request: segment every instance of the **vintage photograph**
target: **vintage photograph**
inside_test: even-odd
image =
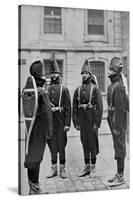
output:
[[[19,122],[18,144],[19,148],[19,172],[18,176],[19,180],[18,186],[20,195],[25,195],[48,194],[92,191],[126,189],[130,188],[130,142],[129,119],[129,89],[130,85],[129,80],[130,65],[129,60],[129,24],[130,14],[128,11],[110,10],[103,10],[92,8],[74,8],[47,6],[24,5],[18,7],[19,34],[18,61],[19,86],[18,91],[19,108],[18,106]]]

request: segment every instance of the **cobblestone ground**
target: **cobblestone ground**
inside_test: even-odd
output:
[[[43,161],[41,164],[40,175],[40,186],[42,190],[42,193],[47,194],[55,193],[70,192],[76,192],[91,191],[104,190],[121,189],[125,189],[129,188],[129,148],[127,143],[127,153],[125,165],[125,184],[122,185],[117,187],[111,188],[108,185],[108,184],[107,180],[115,174],[116,167],[116,163],[113,158],[114,154],[113,148],[112,139],[111,135],[107,134],[109,135],[104,134],[99,136],[100,152],[97,158],[96,174],[96,178],[90,178],[89,176],[83,177],[78,177],[84,166],[83,157],[83,153],[81,144],[79,136],[70,137],[69,135],[68,140],[68,141],[66,149],[66,160],[67,160],[66,164],[67,178],[65,179],[60,178],[60,176],[55,177],[51,179],[47,179],[46,177],[50,172],[50,166],[51,168],[50,159],[50,155],[48,147],[46,145],[46,148]],[[22,188],[21,193],[24,195],[28,195],[28,191],[29,191],[28,187],[26,170],[23,166],[23,161],[24,157],[22,154],[21,173],[21,178]],[[24,148],[24,141],[21,141],[21,145],[23,151]]]

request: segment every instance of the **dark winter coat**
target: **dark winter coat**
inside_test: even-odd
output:
[[[68,89],[64,86],[62,84],[62,94],[60,98],[61,86],[60,81],[55,81],[57,82],[51,82],[51,83],[48,89],[49,97],[52,107],[59,107],[59,100],[61,97],[61,101],[60,105],[61,109],[60,111],[58,110],[54,112],[52,112],[53,122],[53,135],[49,142],[49,147],[51,144],[52,139],[53,137],[55,141],[56,139],[56,144],[53,144],[56,145],[57,149],[59,149],[59,144],[61,148],[61,149],[66,147],[67,141],[67,136],[65,130],[64,132],[64,127],[66,126],[70,127],[71,123],[71,104],[70,95]],[[57,141],[56,136],[58,139],[58,143]]]
[[[120,158],[124,158],[126,155],[125,136],[125,130],[127,125],[126,120],[126,111],[129,110],[128,99],[128,98],[126,94],[125,89],[119,78],[112,81],[112,82],[108,88],[107,99],[108,104],[109,108],[108,111],[108,115],[107,119],[110,127],[113,138],[115,153],[115,159]],[[114,133],[114,129],[118,131],[120,133],[119,135],[115,135]]]
[[[38,162],[38,164],[42,161],[43,157],[43,155],[47,139],[49,137],[52,135],[52,126],[53,128],[52,121],[52,117],[51,106],[49,100],[48,95],[44,90],[40,90],[38,94],[38,109],[36,117],[31,134],[30,136],[28,150],[28,154],[26,155],[25,162],[24,164],[26,168],[33,168]]]
[[[93,84],[88,80],[87,84],[82,84],[80,88],[80,94],[79,91],[79,87],[76,89],[74,94],[73,101],[73,121],[74,127],[79,126],[80,128],[81,140],[83,144],[83,146],[87,142],[91,150],[91,147],[96,148],[96,152],[98,153],[99,152],[98,137],[98,133],[94,132],[94,125],[98,127],[99,128],[101,124],[103,109],[102,99],[101,94],[98,87],[97,86]],[[90,92],[92,87],[93,87],[91,101],[92,108],[87,107],[86,109],[78,106],[81,104],[88,104],[90,100]]]

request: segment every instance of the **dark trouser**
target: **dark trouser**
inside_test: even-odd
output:
[[[80,136],[81,142],[83,147],[84,159],[85,164],[92,163],[92,164],[96,164],[96,156],[99,151],[98,144],[98,137],[94,131],[95,113],[93,109],[87,109],[85,110],[81,108],[80,110],[79,108],[79,118],[80,132]]]
[[[50,149],[51,155],[51,160],[52,164],[56,164],[57,162],[57,156],[59,152],[59,158],[60,164],[65,164],[66,160],[65,155],[65,148],[67,141],[67,136],[65,131],[64,133],[64,125],[62,113],[57,112],[53,114],[53,135],[49,141],[48,140],[48,145]]]
[[[88,163],[95,164],[96,164],[96,155],[94,151],[91,151],[89,155],[89,158],[85,159],[87,158],[84,159],[86,165]]]
[[[25,168],[35,168],[37,164],[42,162],[44,152],[47,140],[46,123],[44,119],[40,117],[37,117],[35,122],[29,139],[28,152],[26,156],[25,155],[25,160],[24,164]]]
[[[125,158],[126,154],[126,147],[125,134],[125,130],[123,127],[120,131],[120,134],[119,135],[115,135],[113,129],[114,131],[113,121],[112,116],[108,116],[107,121],[108,119],[108,122],[111,132],[113,140],[113,142],[115,153],[115,158],[116,160],[120,158],[123,159]]]
[[[40,164],[37,163],[34,168],[29,168],[27,169],[28,173],[28,178],[29,182],[35,183],[39,183],[39,174],[40,168]]]
[[[120,134],[119,135],[115,135],[113,129],[114,129],[113,124],[112,116],[109,116],[107,119],[109,124],[113,139],[114,148],[115,152],[115,158],[117,161],[117,173],[122,174],[124,173],[124,162],[126,154],[126,149],[125,134],[125,130],[123,127],[120,131]]]
[[[52,139],[51,145],[50,143],[51,148],[50,146],[51,156],[51,160],[52,164],[56,164],[57,162],[57,158],[58,158],[57,156],[59,152],[59,158],[60,164],[65,164],[66,161],[65,156],[65,149],[64,145],[60,144],[59,138],[60,133],[58,132],[59,134],[57,135],[53,135],[51,141]]]
[[[84,158],[84,160],[85,164],[92,163],[92,164],[96,164],[96,154],[97,156],[96,150],[97,148],[96,143],[96,139],[93,133],[95,132],[91,131],[90,130],[90,134],[88,131],[84,130],[82,131],[81,132],[81,140],[83,148]]]
[[[123,174],[124,172],[124,159],[118,158],[117,161],[117,170],[118,174]]]

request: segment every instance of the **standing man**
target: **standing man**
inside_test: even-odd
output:
[[[49,178],[53,178],[51,177],[57,176],[57,156],[59,152],[60,171],[60,174],[61,178],[66,178],[65,166],[66,158],[65,153],[65,149],[67,142],[67,130],[68,132],[70,128],[71,118],[71,106],[70,95],[68,90],[62,83],[60,75],[60,71],[57,63],[55,59],[54,61],[51,62],[51,80],[50,85],[48,89],[50,102],[51,102],[52,109],[53,123],[53,135],[51,139],[48,142],[51,154],[51,163],[52,161],[51,174],[47,177]]]
[[[117,162],[117,172],[115,176],[111,179],[108,180],[112,186],[116,186],[124,183],[124,162],[126,154],[125,134],[126,126],[126,112],[129,111],[128,98],[128,97],[125,90],[124,84],[122,80],[122,76],[121,72],[123,67],[120,58],[116,57],[115,57],[111,60],[109,70],[109,75],[108,75],[111,82],[111,83],[108,88],[107,98],[108,106],[108,115],[107,119],[109,124],[112,135],[114,146],[115,153],[115,157],[114,157]]]
[[[27,168],[28,177],[28,181],[30,189],[30,194],[36,194],[40,193],[39,180],[39,178],[40,164],[43,158],[43,156],[47,140],[52,134],[52,116],[51,107],[48,96],[47,92],[43,89],[43,86],[46,81],[45,78],[43,71],[44,71],[43,67],[43,63],[39,60],[36,60],[30,67],[30,74],[34,77],[38,90],[38,107],[36,116],[29,140],[28,152],[26,155],[24,166]]]
[[[83,65],[81,72],[82,78],[82,85],[78,87],[75,91],[73,99],[73,119],[74,127],[78,130],[80,130],[80,137],[83,148],[84,156],[85,167],[83,171],[80,176],[80,177],[85,176],[90,174],[91,178],[95,176],[96,156],[99,152],[98,137],[98,128],[100,127],[102,118],[103,108],[102,99],[100,91],[96,84],[95,83],[94,79],[92,82],[92,76],[89,62],[86,60]]]

